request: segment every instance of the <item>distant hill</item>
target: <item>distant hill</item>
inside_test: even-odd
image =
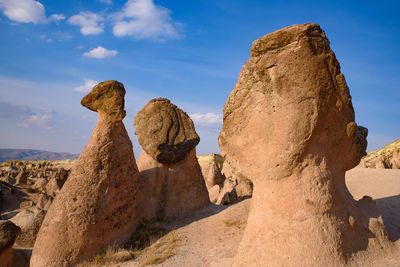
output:
[[[5,161],[12,160],[58,160],[73,159],[78,158],[79,154],[66,153],[62,152],[53,152],[37,150],[27,149],[0,149],[0,163]]]

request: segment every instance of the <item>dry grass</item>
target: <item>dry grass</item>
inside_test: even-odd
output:
[[[90,259],[81,264],[79,264],[80,267],[99,266],[114,264],[127,261],[132,260],[135,258],[133,250],[129,250],[122,248],[109,247],[104,254],[100,254],[96,255]]]
[[[173,256],[176,255],[178,246],[179,244],[179,240],[176,234],[172,231],[165,235],[159,239],[152,245],[140,251],[136,251],[134,255],[138,257],[138,259],[140,266],[143,266],[160,263]]]
[[[239,220],[225,219],[223,219],[222,222],[223,222],[225,226],[230,227],[236,227],[237,229],[241,229],[241,227],[243,227],[245,223]]]
[[[143,266],[160,263],[169,258],[175,255],[179,240],[174,232],[169,232],[158,223],[148,224],[143,221],[129,241],[119,247],[109,247],[105,253],[96,255],[87,261],[79,265],[81,267],[110,265],[132,260],[137,259],[140,266]]]

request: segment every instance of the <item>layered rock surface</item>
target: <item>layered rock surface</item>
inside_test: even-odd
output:
[[[225,103],[223,127],[219,137],[219,145],[226,162],[252,182],[254,189],[248,222],[234,262],[236,266],[259,266],[267,264],[271,266],[332,266],[344,264],[356,254],[378,252],[391,245],[380,215],[373,202],[366,198],[356,202],[347,189],[344,180],[345,171],[356,166],[365,154],[367,130],[354,123],[354,112],[349,91],[338,62],[323,31],[315,23],[291,26],[269,34],[253,42],[250,59],[242,68],[238,82]]]
[[[145,186],[145,191],[147,202],[146,215],[149,220],[165,218],[174,218],[184,216],[207,205],[209,201],[207,189],[196,156],[195,146],[197,145],[200,139],[195,131],[193,123],[189,116],[167,99],[163,98],[152,99],[136,116],[134,123],[139,142],[143,146],[143,151],[137,162],[138,167]]]
[[[396,169],[400,169],[400,139],[395,141],[378,150],[372,151],[370,152],[364,157],[362,159],[359,166],[369,168],[377,168]]]
[[[92,134],[90,141],[74,166],[68,179],[52,204],[45,218],[35,243],[31,260],[31,266],[72,266],[88,258],[95,253],[100,251],[110,244],[119,242],[128,237],[135,229],[141,219],[140,205],[143,199],[141,182],[133,153],[132,144],[121,120],[125,116],[124,105],[124,99],[125,91],[121,83],[114,81],[108,81],[99,84],[83,99],[82,104],[99,113],[99,120]]]

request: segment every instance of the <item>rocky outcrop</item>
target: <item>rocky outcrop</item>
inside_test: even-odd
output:
[[[227,161],[219,154],[212,153],[207,155],[199,155],[198,158],[199,164],[206,182],[206,185],[209,191],[210,201],[216,204],[221,205],[229,204],[233,202],[247,197],[251,197],[253,189],[253,183],[242,174],[235,170]],[[218,184],[218,187],[214,186]],[[219,189],[217,193],[217,188]]]
[[[395,141],[378,150],[372,151],[368,153],[365,157],[363,157],[359,165],[360,167],[373,168],[400,169],[400,139]]]
[[[125,90],[122,84],[116,81],[107,81],[96,85],[90,93],[82,101],[83,105],[99,113],[99,120],[92,134],[90,141],[74,166],[67,180],[48,211],[38,235],[34,246],[31,261],[31,266],[73,266],[105,248],[111,244],[117,244],[130,236],[137,226],[141,218],[140,205],[143,200],[141,183],[133,152],[132,144],[121,120],[125,116],[124,103]]]
[[[26,174],[25,170],[21,170],[18,174],[16,178],[16,184],[18,185],[22,184],[26,184],[27,182],[27,172]]]
[[[251,197],[253,192],[253,186],[252,182],[241,173],[233,168],[228,162],[225,162],[223,166],[221,171],[224,177],[226,177],[225,184],[229,187],[225,190],[229,190],[230,185],[233,185],[235,190],[235,194],[237,199],[242,199],[247,197]],[[226,202],[229,203],[231,202]]]
[[[196,156],[195,146],[199,143],[199,138],[194,128],[193,122],[187,114],[171,103],[168,99],[162,98],[152,99],[136,116],[134,123],[139,142],[143,146],[143,151],[137,162],[138,167],[145,186],[147,219],[152,220],[156,218],[172,218],[181,217],[201,208],[209,203],[209,199],[207,189]]]
[[[24,209],[11,219],[10,220],[22,230],[15,242],[15,244],[21,247],[33,247],[38,233],[46,214],[46,211],[36,207],[29,207],[31,208]]]
[[[6,267],[10,267],[14,266],[14,254],[13,249],[12,247],[16,239],[20,232],[20,228],[13,223],[13,222],[5,220],[0,220],[0,265]]]
[[[363,200],[355,201],[344,184],[345,171],[356,166],[365,154],[367,130],[354,122],[354,113],[348,88],[339,64],[329,46],[329,42],[319,25],[313,24],[291,26],[267,35],[253,42],[250,58],[241,70],[238,82],[225,103],[223,125],[219,138],[221,152],[228,164],[251,181],[254,187],[251,207],[245,231],[234,261],[234,266],[261,266],[267,263],[272,266],[333,266],[345,264],[358,252],[363,254],[377,252],[391,245],[380,215],[373,202]]]

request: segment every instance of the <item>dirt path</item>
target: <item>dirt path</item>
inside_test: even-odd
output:
[[[251,199],[248,199],[226,207],[216,206],[210,207],[179,225],[172,226],[175,235],[179,237],[180,242],[176,255],[155,266],[231,266],[245,227],[246,221]],[[400,243],[400,170],[374,169],[356,168],[346,173],[346,183],[350,191],[356,199],[360,199],[365,195],[369,195],[376,201],[378,208],[382,211],[385,223],[392,238],[396,243],[394,251],[382,258],[370,259],[364,264],[371,266],[400,266],[400,255],[399,251]],[[137,262],[133,261],[115,266],[138,266]]]

